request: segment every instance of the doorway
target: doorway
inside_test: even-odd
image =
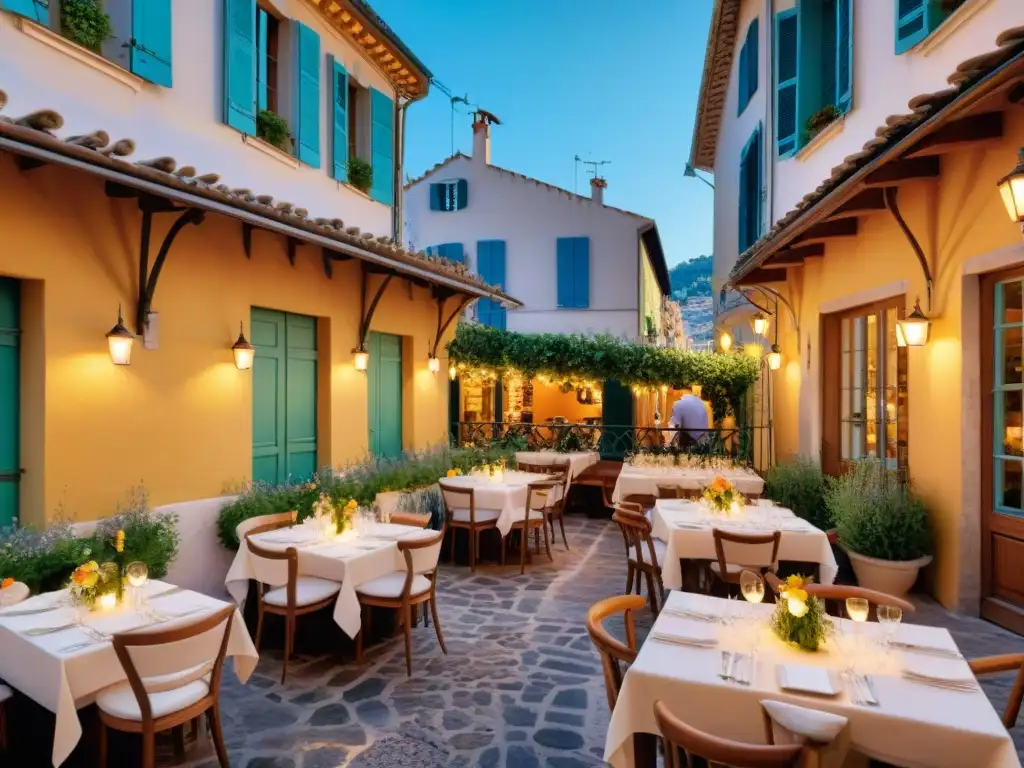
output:
[[[401,454],[403,425],[402,412],[403,405],[402,394],[403,386],[402,337],[394,335],[373,332],[369,334],[368,403],[369,445],[372,454],[379,458],[392,458]]]
[[[19,485],[21,477],[19,448],[20,444],[20,353],[19,341],[20,331],[20,282],[14,279],[0,278],[0,527],[11,526],[19,514]]]

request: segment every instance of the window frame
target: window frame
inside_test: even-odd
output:
[[[287,117],[280,108],[281,102],[281,37],[284,21],[268,3],[256,2],[256,36],[255,41],[257,114],[265,109],[281,116]],[[266,22],[266,50],[261,43],[264,37],[261,33],[261,24]],[[261,72],[265,77],[266,82],[261,81]]]

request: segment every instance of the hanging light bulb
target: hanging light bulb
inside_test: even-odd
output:
[[[763,337],[766,336],[769,325],[769,318],[759,312],[758,314],[754,315],[751,321],[752,328],[754,333]]]
[[[136,335],[124,326],[120,305],[119,304],[117,324],[106,334],[109,353],[112,362],[116,365],[130,365],[133,342]]]
[[[779,347],[777,344],[773,344],[770,351],[767,356],[767,361],[769,369],[774,370],[778,370],[781,366],[781,352]]]
[[[255,348],[252,344],[248,342],[244,335],[242,323],[240,321],[240,333],[238,338],[232,347],[235,364],[238,370],[247,370],[251,368],[254,360]]]

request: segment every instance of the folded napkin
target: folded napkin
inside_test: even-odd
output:
[[[902,675],[909,679],[942,686],[975,689],[977,685],[976,679],[967,664],[963,661],[935,657],[925,658],[908,654],[903,657]]]
[[[264,534],[261,538],[266,542],[285,544],[298,544],[313,541],[317,536],[316,532],[308,528],[291,529],[287,532]]]
[[[836,695],[838,691],[827,668],[790,664],[780,664],[777,668],[778,680],[781,687],[786,689],[824,695]]]
[[[762,700],[761,704],[772,720],[777,743],[801,743],[808,741],[824,744],[831,743],[848,723],[848,719],[838,715],[798,706],[780,701]],[[790,738],[778,739],[780,729]]]
[[[717,646],[717,631],[715,627],[705,623],[691,621],[678,616],[668,615],[662,615],[659,619],[649,636],[658,641],[697,647],[710,648]]]

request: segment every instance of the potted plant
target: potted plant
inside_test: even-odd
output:
[[[829,534],[830,541],[835,544],[836,534],[832,528],[833,520],[825,501],[826,483],[825,476],[816,462],[807,457],[798,456],[790,461],[777,464],[770,469],[765,478],[764,496],[780,505],[793,511],[796,515]]]
[[[826,495],[826,505],[836,524],[840,545],[849,556],[858,582],[861,586],[899,597],[905,596],[915,582],[920,569],[932,561],[932,536],[927,510],[921,500],[889,470],[876,460],[857,461],[848,474],[830,480]]]
[[[373,169],[370,163],[356,156],[350,156],[348,160],[347,170],[349,183],[354,187],[364,193],[368,193],[372,186],[373,182]]]
[[[270,110],[262,110],[257,114],[256,131],[257,137],[287,153],[292,154],[292,139],[286,119],[282,116]]]
[[[99,53],[104,42],[113,36],[113,28],[111,20],[96,0],[61,0],[60,9],[61,31],[64,36],[87,49]]]
[[[807,141],[811,140],[829,125],[835,121],[840,115],[839,111],[836,106],[831,104],[823,107],[808,118],[806,123]]]

